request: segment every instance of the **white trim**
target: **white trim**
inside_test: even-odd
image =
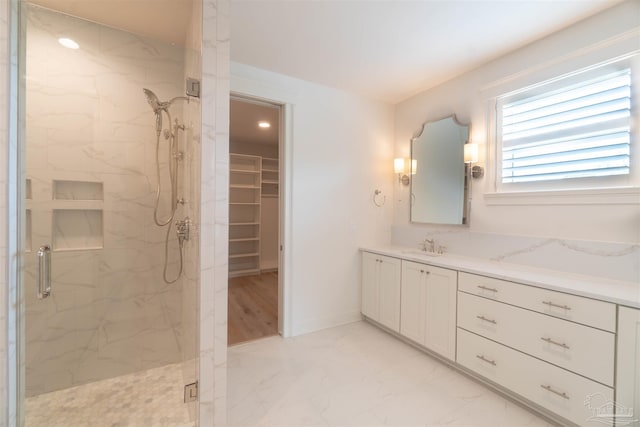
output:
[[[536,78],[537,82],[553,78],[559,75],[590,66],[602,62],[608,62],[616,58],[626,57],[639,52],[638,45],[638,37],[640,37],[640,29],[635,28],[623,33],[602,41],[571,52],[571,53],[557,57],[551,60],[528,67],[524,70],[486,84],[479,90],[484,98],[490,98],[508,93],[530,84],[521,81],[529,81],[531,75],[541,72],[542,76]],[[557,69],[566,70],[563,72]]]
[[[296,325],[294,333],[294,336],[297,336],[329,328],[357,322],[362,320],[362,316],[359,308],[356,310],[351,310],[327,316],[322,316],[304,319],[301,319]]]
[[[612,188],[577,190],[542,191],[520,192],[484,193],[485,204],[491,206],[526,205],[600,205],[604,204],[615,205],[640,205],[640,187],[627,187],[623,188]]]
[[[278,284],[279,294],[279,302],[278,325],[279,333],[284,337],[292,337],[292,329],[293,317],[292,313],[293,273],[293,255],[292,246],[293,236],[292,205],[293,183],[292,175],[293,169],[293,104],[284,104],[281,109],[281,127],[282,131],[279,156],[283,160],[279,162],[280,176],[280,207],[279,224],[280,244],[284,249],[280,251],[279,264],[279,280]]]

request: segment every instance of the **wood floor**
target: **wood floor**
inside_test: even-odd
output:
[[[258,275],[230,278],[228,290],[228,345],[236,344],[278,334],[278,272],[270,272]]]

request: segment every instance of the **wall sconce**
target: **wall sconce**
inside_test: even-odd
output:
[[[473,143],[468,143],[464,145],[464,162],[469,164],[469,166],[471,169],[471,176],[474,178],[480,178],[484,176],[484,168],[480,166],[475,166],[471,167],[472,163],[478,163],[478,145]]]
[[[409,159],[401,158],[395,158],[394,161],[394,172],[398,174],[398,182],[404,185],[409,185],[410,181],[409,174],[414,175],[417,170],[417,160],[413,159],[409,161]],[[410,165],[410,169],[411,170],[407,171],[407,166]]]

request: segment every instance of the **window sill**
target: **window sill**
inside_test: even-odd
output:
[[[484,198],[486,205],[495,206],[506,205],[599,205],[603,204],[626,205],[640,205],[640,187],[626,187],[624,188],[613,188],[543,191],[511,192],[489,193],[485,193]]]

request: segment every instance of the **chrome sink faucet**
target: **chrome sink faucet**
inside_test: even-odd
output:
[[[433,252],[431,253],[435,252],[435,238],[431,239],[428,239],[426,237],[422,243],[423,249],[424,251]],[[427,243],[429,246],[428,250],[427,248]]]

